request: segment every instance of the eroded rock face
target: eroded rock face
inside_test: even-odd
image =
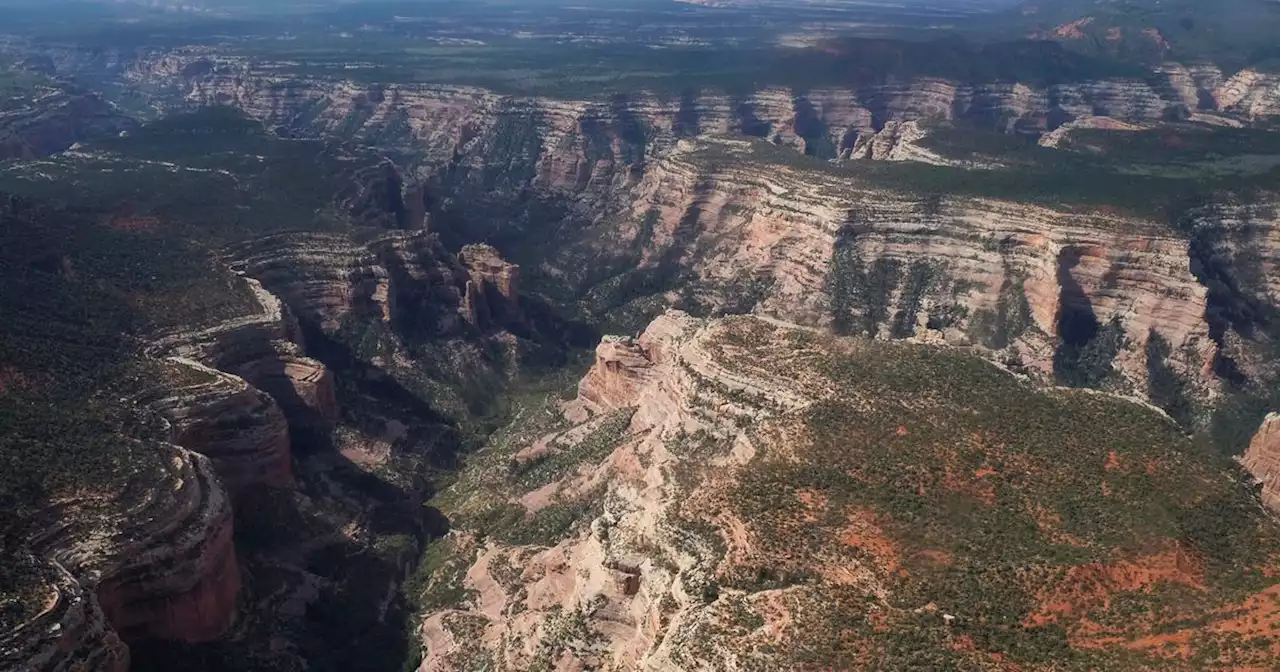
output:
[[[577,398],[566,406],[566,414],[580,422],[593,414],[599,414],[635,405],[640,391],[652,378],[657,362],[652,358],[657,356],[647,350],[639,341],[626,337],[606,336],[596,350],[596,362],[579,384]]]
[[[973,515],[1011,515],[1026,521],[1028,535],[1083,543],[1067,535],[1046,491],[1066,459],[1087,472],[1080,485],[1106,482],[1101,494],[1073,490],[1072,498],[1110,497],[1130,478],[1181,463],[1194,486],[1241,497],[1230,464],[1220,459],[1192,460],[1190,442],[1166,419],[1139,404],[1091,391],[1037,389],[986,363],[940,349],[846,339],[755,315],[701,320],[673,310],[657,318],[638,341],[607,338],[568,411],[569,422],[544,435],[522,434],[508,480],[461,505],[461,521],[502,501],[516,521],[532,526],[560,516],[582,516],[566,533],[530,541],[497,528],[458,526],[446,542],[461,566],[448,588],[467,590],[472,599],[431,610],[422,621],[423,672],[479,667],[646,670],[701,669],[709,661],[747,661],[760,669],[801,669],[807,664],[790,656],[819,655],[858,640],[829,664],[836,669],[875,667],[885,649],[863,644],[871,638],[898,638],[908,622],[940,632],[934,661],[953,654],[979,667],[1020,664],[971,641],[963,627],[977,620],[973,599],[955,599],[957,572],[981,574],[991,563],[970,564],[973,547],[947,546],[929,533],[957,501],[972,502]],[[1148,596],[1149,586],[1174,581],[1233,604],[1212,615],[1234,623],[1236,594],[1204,579],[1204,559],[1192,545],[1159,531],[1157,551],[1108,550],[1089,560],[1048,566],[1032,551],[1025,580],[999,576],[1000,586],[1024,590],[1031,605],[1017,630],[1056,622],[1072,633],[1062,646],[1122,659],[1145,647],[1146,623],[1127,631],[1113,625],[1100,637],[1085,614],[1108,609],[1111,595]],[[1122,413],[1159,437],[1143,446],[1087,433],[1067,438],[1057,425],[1026,442],[1027,409],[1042,404],[1054,419],[1071,418],[1084,430],[1109,413]],[[972,433],[938,432],[938,422],[984,415],[998,407],[1011,426]],[[542,480],[526,481],[521,466],[557,462],[564,467]],[[911,496],[949,498],[917,508],[900,505],[904,482]],[[949,394],[934,394],[929,379],[942,377]],[[974,389],[1004,388],[997,402]],[[902,537],[904,525],[919,525],[921,536]],[[1188,634],[1219,626],[1173,626]],[[1020,461],[1011,469],[991,452]],[[900,449],[931,445],[926,455]],[[826,616],[853,605],[847,616]],[[946,637],[962,633],[963,647]]]
[[[175,383],[159,393],[154,401],[142,400],[167,418],[173,427],[173,441],[209,458],[227,489],[233,494],[249,485],[264,484],[276,487],[289,487],[293,485],[289,428],[285,417],[274,398],[236,376],[212,369],[192,360],[174,358],[167,363],[175,369]],[[333,401],[312,399],[316,406]]]
[[[488,245],[467,245],[458,254],[458,259],[469,275],[464,293],[464,304],[460,309],[468,322],[481,328],[486,328],[491,325],[513,324],[522,321],[519,303],[519,267],[503,260],[496,249]]]
[[[232,540],[231,507],[209,460],[175,445],[138,443],[139,451],[160,451],[161,457],[152,468],[140,468],[118,492],[76,494],[55,500],[38,516],[47,523],[33,526],[29,545],[47,580],[45,609],[31,620],[0,638],[0,659],[22,670],[126,670],[129,664],[126,642],[157,638],[201,643],[218,637],[234,622],[240,577]]]
[[[50,560],[31,557],[31,562],[40,563],[48,581],[41,586],[47,606],[37,617],[0,636],[0,662],[6,669],[57,672],[69,672],[79,670],[102,670],[106,672],[128,672],[130,659],[129,649],[107,622],[95,595],[65,569]]]
[[[156,548],[141,545],[119,549],[123,564],[104,578],[97,588],[98,600],[110,624],[127,642],[152,638],[194,642],[210,641],[220,636],[234,621],[240,576],[233,543],[230,502],[217,480],[211,464],[201,456],[190,453],[193,468],[181,475],[185,487],[187,478],[194,482],[189,487],[200,487],[199,499],[168,508],[182,514],[195,515],[200,527],[195,534],[170,525],[161,530],[179,536],[163,539],[164,547]]]
[[[1253,438],[1242,459],[1243,465],[1262,486],[1261,495],[1263,503],[1274,511],[1280,512],[1280,414],[1274,413],[1268,415]]]
[[[238,377],[271,396],[280,407],[292,425],[300,429],[322,429],[335,420],[338,413],[332,375],[321,363],[304,355],[301,332],[291,312],[276,296],[265,290],[257,280],[246,279],[262,311],[197,331],[179,331],[159,337],[150,349],[152,355],[185,358]]]
[[[831,175],[779,166],[760,167],[749,162],[707,162],[694,149],[654,165],[631,191],[633,224],[622,224],[612,245],[626,245],[648,234],[644,265],[677,258],[697,275],[704,290],[697,298],[712,307],[741,304],[742,288],[754,281],[760,288],[741,309],[755,308],[797,323],[831,327],[836,317],[832,304],[833,274],[844,274],[852,285],[847,329],[883,337],[928,339],[1017,352],[1029,367],[1049,372],[1065,304],[1091,314],[1100,324],[1119,319],[1128,345],[1117,354],[1116,368],[1141,390],[1147,374],[1143,347],[1152,329],[1174,344],[1179,371],[1196,378],[1215,350],[1206,319],[1207,290],[1193,270],[1188,241],[1163,223],[1101,213],[1070,214],[1030,205],[987,199],[909,197],[882,190],[861,189]],[[1252,218],[1258,236],[1270,230],[1262,218]],[[680,240],[681,229],[697,231],[691,240]]]
[[[458,334],[465,324],[484,329],[515,323],[521,319],[518,297],[519,268],[502,260],[496,249],[486,245],[469,245],[456,256],[445,251],[434,236],[424,231],[392,231],[367,242],[356,242],[344,236],[323,234],[289,234],[256,241],[231,249],[234,267],[270,288],[302,317],[326,331],[336,331],[348,321],[365,319],[381,321],[418,338]]]
[[[1158,120],[1175,110],[1227,112],[1253,117],[1280,114],[1280,78],[1248,69],[1228,76],[1211,64],[1166,64],[1146,79],[1110,79],[1041,86],[999,82],[958,82],[928,76],[842,89],[824,88],[799,92],[783,88],[764,88],[742,97],[708,89],[676,101],[642,93],[596,102],[503,96],[475,87],[397,84],[369,86],[347,81],[287,77],[244,59],[222,57],[208,50],[196,48],[118,58],[119,74],[198,105],[229,104],[271,124],[287,126],[308,118],[306,133],[341,133],[385,141],[390,131],[425,148],[428,154],[442,159],[467,151],[495,129],[536,128],[543,154],[537,170],[541,186],[587,186],[597,182],[601,159],[631,164],[680,138],[737,133],[759,136],[819,157],[848,156],[891,122],[964,120],[1021,131],[1046,131],[1079,117],[1106,116],[1128,121]],[[507,150],[523,154],[534,146],[515,146]],[[610,150],[608,139],[621,139],[621,145]],[[414,215],[403,221],[422,221]]]

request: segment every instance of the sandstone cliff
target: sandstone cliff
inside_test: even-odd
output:
[[[133,475],[115,492],[86,492],[57,497],[41,514],[28,542],[44,576],[44,608],[37,616],[4,635],[0,655],[9,664],[31,670],[127,669],[128,650],[122,642],[159,638],[195,642],[208,641],[221,635],[234,621],[240,576],[232,541],[230,504],[208,459],[177,446],[138,443]]]
[[[1257,614],[1272,587],[1242,602],[1204,575],[1200,542],[1147,528],[1140,516],[1120,525],[1153,546],[1112,547],[1095,528],[1068,524],[1058,497],[1107,501],[1096,516],[1116,516],[1111,502],[1126,501],[1146,512],[1176,509],[1206,490],[1245,498],[1228,461],[1191,459],[1189,442],[1167,420],[1138,404],[1094,393],[1036,390],[983,361],[924,346],[838,339],[771,319],[740,317],[706,321],[675,312],[658,317],[638,339],[606,339],[561,422],[541,430],[537,412],[521,414],[510,431],[481,452],[451,499],[456,527],[426,595],[441,589],[453,599],[435,603],[422,622],[423,672],[480,667],[519,669],[798,669],[809,665],[841,669],[919,664],[987,669],[1050,669],[983,634],[992,627],[1014,640],[1052,624],[1066,634],[1055,657],[1085,655],[1093,666],[1120,660],[1175,666],[1198,647],[1193,632],[1228,632],[1241,613]],[[1111,598],[1150,600],[1150,587],[1164,581],[1198,586],[1196,594],[1224,607],[1178,606],[1211,614],[1202,629],[1169,624],[1181,649],[1148,644],[1164,614],[1115,620]],[[1083,556],[1042,566],[1043,556],[1024,553],[1027,535],[1068,545]],[[1112,438],[1066,429],[1121,417],[1141,432]],[[1184,483],[1178,492],[1139,490],[1122,484],[1135,473]],[[993,580],[1011,592],[998,598],[1009,627],[993,624],[984,597]],[[994,525],[996,548],[953,541]],[[993,570],[987,555],[1012,565],[1011,573]],[[1272,524],[1253,515],[1247,529]]]
[[[572,101],[504,96],[473,87],[388,84],[366,86],[344,81],[298,78],[280,74],[269,66],[192,49],[135,60],[130,76],[184,92],[188,103],[234,105],[273,125],[291,126],[306,118],[306,131],[382,139],[391,126],[407,128],[409,136],[437,155],[464,149],[469,142],[506,118],[530,119],[546,128],[544,147],[562,150],[579,140],[564,131],[627,127],[635,119],[651,130],[648,141],[661,147],[679,136],[737,133],[765,136],[810,154],[845,157],[890,121],[965,120],[1027,130],[1048,130],[1076,117],[1105,116],[1131,121],[1160,120],[1172,110],[1229,112],[1252,118],[1280,114],[1280,78],[1249,69],[1230,75],[1210,64],[1164,65],[1149,79],[1112,79],[1043,86],[997,82],[957,82],[927,77],[845,89],[818,89],[800,92],[767,87],[738,100],[722,92],[704,91],[692,100],[667,100],[644,93],[602,101]],[[560,163],[554,172],[575,180],[583,167]]]
[[[1119,319],[1128,345],[1116,357],[1117,369],[1141,389],[1147,373],[1142,347],[1153,330],[1168,339],[1180,354],[1179,370],[1195,375],[1215,351],[1206,320],[1206,290],[1193,272],[1187,239],[1162,224],[1096,212],[1072,214],[1007,201],[952,197],[922,197],[859,186],[837,175],[776,165],[756,166],[746,150],[710,161],[692,150],[655,165],[632,190],[632,225],[620,227],[620,239],[649,234],[645,264],[680,257],[709,290],[698,298],[712,306],[736,303],[750,289],[754,308],[811,326],[829,325],[836,316],[831,294],[840,274],[849,276],[850,329],[887,337],[916,337],[1015,352],[1031,368],[1051,372],[1054,346],[1059,341],[1064,314],[1079,310],[1102,324]],[[647,228],[638,226],[650,212]]]
[[[849,89],[761,89],[741,98],[709,90],[678,100],[640,93],[600,101],[500,95],[473,87],[394,84],[368,86],[345,81],[286,77],[272,67],[191,49],[132,60],[130,76],[182,94],[182,105],[231,104],[266,122],[314,134],[347,134],[370,142],[413,148],[421,165],[380,175],[356,200],[388,215],[385,224],[409,229],[426,225],[453,244],[496,239],[512,250],[543,246],[554,260],[537,269],[539,275],[576,287],[601,273],[581,263],[587,254],[621,264],[636,263],[617,252],[639,248],[641,270],[692,273],[700,283],[695,296],[709,309],[736,312],[755,308],[814,325],[833,321],[828,292],[833,259],[857,262],[860,283],[878,273],[892,282],[859,330],[884,336],[936,339],[1006,351],[1007,358],[1046,374],[1062,364],[1063,325],[1084,324],[1081,349],[1114,320],[1124,335],[1113,356],[1122,386],[1145,394],[1145,344],[1153,331],[1170,342],[1173,369],[1209,395],[1212,382],[1202,374],[1223,341],[1205,322],[1206,290],[1192,271],[1187,244],[1165,226],[1103,212],[1070,214],[1005,201],[913,196],[909,191],[864,187],[838,176],[754,161],[721,136],[744,133],[817,157],[946,162],[918,146],[922,120],[959,120],[1023,131],[1047,131],[1077,119],[1102,117],[1139,122],[1162,119],[1172,110],[1222,112],[1243,117],[1276,113],[1276,81],[1258,73],[1225,74],[1210,64],[1165,65],[1149,80],[1104,80],[1037,88],[1023,84],[951,82],[930,77]],[[400,257],[416,238],[396,235],[354,247],[336,238],[289,242],[287,255],[343,257],[342,264],[272,288],[300,311],[336,330],[346,315],[382,312],[385,321],[398,312],[397,268],[423,276]],[[465,278],[458,287],[465,322],[483,327],[519,316],[493,314],[493,299],[504,291],[490,280],[468,287]],[[519,232],[531,192],[568,212],[570,221],[551,236]],[[450,294],[458,269],[436,268],[431,286]],[[450,315],[427,312],[428,330],[448,332]],[[249,251],[232,253],[262,267],[249,275],[279,273]],[[842,320],[858,322],[869,310],[859,304]],[[709,149],[728,158],[706,161]],[[1107,366],[1089,378],[1111,377]]]
[[[290,487],[293,483],[290,438],[288,424],[275,399],[236,376],[212,369],[194,361],[175,357],[165,362],[170,378],[160,389],[140,400],[167,418],[172,425],[174,442],[209,458],[225,486],[233,494],[247,485],[264,484],[276,487]]]
[[[205,329],[193,331],[180,330],[158,337],[150,347],[152,356],[185,358],[242,379],[271,396],[295,429],[323,429],[334,421],[338,414],[332,375],[321,363],[304,355],[300,328],[287,306],[254,279],[245,279],[259,304],[260,312],[240,317]]]
[[[1256,479],[1261,485],[1262,502],[1273,510],[1280,511],[1280,414],[1273,413],[1267,416],[1250,443],[1242,459],[1243,465]]]
[[[413,328],[432,333],[447,333],[457,330],[460,324],[472,316],[459,313],[469,276],[468,271],[442,249],[432,236],[422,231],[411,232],[391,231],[363,243],[339,234],[285,234],[238,245],[226,252],[234,268],[264,284],[302,318],[330,331],[340,328],[346,320],[363,318],[385,322],[413,322]]]

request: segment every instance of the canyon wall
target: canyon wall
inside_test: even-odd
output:
[[[83,492],[59,498],[38,514],[28,545],[48,582],[40,586],[44,607],[39,614],[0,638],[0,658],[20,670],[127,670],[129,655],[123,642],[154,638],[201,642],[219,637],[234,621],[240,577],[232,541],[230,504],[208,459],[177,446],[139,442],[128,480],[112,492]]]
[[[883,337],[918,338],[1013,352],[1030,368],[1050,373],[1065,318],[1077,312],[1101,325],[1117,319],[1123,328],[1125,345],[1116,356],[1117,369],[1140,390],[1148,373],[1143,347],[1153,332],[1172,343],[1179,371],[1196,379],[1216,350],[1206,320],[1207,290],[1195,274],[1187,239],[1163,223],[1097,212],[1071,214],[1031,205],[991,199],[939,196],[929,197],[865,188],[834,173],[754,163],[749,152],[710,159],[696,148],[654,165],[631,191],[632,212],[613,243],[625,246],[641,235],[645,265],[675,258],[695,273],[704,289],[696,298],[710,308],[747,305],[792,321],[815,326],[831,326],[844,308],[845,328]]]
[[[261,311],[198,330],[179,330],[159,336],[149,348],[149,354],[156,357],[176,357],[196,362],[241,379],[271,397],[289,421],[291,429],[302,431],[322,431],[333,423],[338,414],[332,375],[322,363],[305,356],[300,328],[288,307],[256,280],[247,277],[246,282]]]
[[[166,417],[173,426],[174,442],[210,458],[226,489],[234,494],[246,486],[260,484],[276,487],[293,486],[291,445],[288,423],[276,400],[239,377],[210,368],[192,360],[175,357],[165,361],[170,380],[142,402]]]
[[[913,194],[911,190],[860,185],[857,179],[756,160],[728,135],[755,135],[783,148],[817,156],[943,162],[915,145],[922,120],[959,120],[1008,131],[1044,131],[1092,114],[1139,122],[1195,111],[1253,117],[1280,114],[1280,79],[1250,70],[1232,74],[1207,64],[1166,64],[1147,79],[1111,79],[1043,87],[1004,83],[961,83],[926,77],[848,89],[763,88],[741,97],[707,89],[678,97],[641,92],[593,101],[505,95],[474,87],[395,84],[376,85],[289,75],[288,66],[226,57],[200,47],[118,58],[115,74],[142,88],[169,110],[226,103],[287,132],[350,137],[415,153],[409,166],[384,165],[377,176],[341,199],[357,219],[397,229],[435,231],[451,249],[482,239],[537,265],[538,281],[581,293],[611,264],[652,274],[653,292],[674,300],[674,288],[692,276],[701,282],[691,297],[711,311],[765,310],[790,320],[893,337],[919,337],[1007,352],[1008,359],[1045,374],[1061,366],[1064,339],[1084,358],[1098,334],[1123,337],[1110,346],[1122,386],[1143,394],[1148,373],[1146,345],[1153,332],[1169,342],[1168,366],[1207,395],[1213,385],[1209,367],[1226,340],[1205,310],[1218,299],[1208,293],[1184,234],[1160,223],[1103,212],[1070,214],[1008,201]],[[499,279],[468,284],[468,275],[490,273],[410,258],[422,249],[412,234],[394,233],[354,245],[340,236],[284,237],[233,253],[250,276],[258,277],[308,319],[334,331],[350,316],[370,315],[429,333],[450,333],[457,315],[431,306],[459,304],[463,322],[479,327],[516,318],[488,304],[511,304]],[[1268,272],[1277,225],[1263,204],[1248,211],[1215,211],[1209,218],[1246,221]],[[833,271],[852,273],[844,290],[852,305],[832,309]],[[399,276],[432,289],[407,293]],[[298,264],[314,266],[300,277],[285,277]],[[864,283],[877,278],[887,284],[871,293]]]
[[[274,65],[225,57],[199,48],[141,56],[129,66],[126,77],[172,92],[190,105],[231,104],[270,124],[315,133],[346,135],[378,141],[406,134],[429,152],[443,156],[484,132],[502,115],[537,118],[548,128],[544,146],[564,148],[565,131],[589,130],[594,126],[641,121],[648,130],[645,141],[662,146],[679,137],[735,133],[757,135],[817,156],[851,157],[856,147],[891,121],[962,120],[998,130],[1045,131],[1078,117],[1105,116],[1131,121],[1160,120],[1171,114],[1202,111],[1221,112],[1252,118],[1280,114],[1280,77],[1248,69],[1232,75],[1206,64],[1163,66],[1147,79],[1110,79],[1046,86],[993,82],[959,82],[927,77],[857,87],[802,90],[763,88],[743,97],[704,89],[691,96],[662,96],[643,92],[597,101],[571,101],[540,97],[505,96],[474,87],[394,84],[361,85],[350,81],[294,77]]]
[[[287,307],[254,280],[245,279],[259,310],[206,328],[161,333],[148,348],[157,374],[151,388],[135,398],[138,406],[167,420],[169,439],[182,445],[139,442],[129,459],[130,476],[110,492],[57,496],[38,516],[26,545],[45,580],[46,608],[3,638],[0,650],[5,660],[32,670],[128,669],[128,643],[149,640],[204,642],[219,638],[235,620],[241,579],[232,533],[232,498],[249,486],[293,487],[291,440],[308,431],[325,431],[338,417],[332,374],[320,363],[303,355],[300,329]]]
[[[1254,436],[1242,458],[1242,464],[1253,476],[1260,485],[1262,502],[1274,511],[1280,512],[1280,414],[1271,413],[1265,419]]]
[[[219,57],[194,49],[135,61],[129,76],[167,90],[175,105],[231,104],[274,126],[415,148],[421,164],[389,175],[384,186],[400,187],[400,199],[390,205],[397,226],[435,230],[452,244],[491,239],[511,249],[545,245],[552,260],[539,270],[571,287],[585,282],[584,254],[646,269],[678,268],[701,281],[695,297],[710,310],[763,310],[796,322],[850,328],[885,337],[919,337],[1007,352],[1008,359],[1044,374],[1064,365],[1059,346],[1065,340],[1083,350],[1108,328],[1123,332],[1112,354],[1121,387],[1145,394],[1148,338],[1154,333],[1170,343],[1169,366],[1205,395],[1213,388],[1209,368],[1224,340],[1205,318],[1209,297],[1183,234],[1159,223],[1102,212],[1070,214],[1007,201],[912,195],[909,190],[875,188],[818,171],[755,161],[726,135],[755,135],[797,152],[826,157],[941,161],[913,144],[921,135],[917,120],[961,120],[1004,130],[1044,131],[1077,118],[1099,115],[1134,121],[1163,119],[1175,109],[1260,117],[1280,112],[1280,80],[1250,71],[1228,74],[1208,65],[1166,65],[1149,80],[1110,80],[1051,86],[958,83],[928,78],[859,88],[795,91],[769,87],[739,98],[709,90],[675,98],[642,93],[602,100],[569,100],[501,95],[474,87],[413,85],[366,86],[344,81],[288,77],[265,65]],[[386,242],[382,251],[351,250],[338,270],[318,272],[311,287],[282,289],[291,304],[315,306],[332,329],[351,311],[393,312],[395,281]],[[550,235],[512,234],[530,195],[560,204],[566,224]],[[848,267],[856,281],[847,288],[853,303],[842,316],[832,309],[833,261]],[[477,307],[479,292],[461,283],[467,323],[484,324],[491,309]],[[1275,221],[1252,215],[1259,237],[1275,236]],[[867,280],[889,281],[869,308]],[[321,287],[350,287],[353,294],[325,296]],[[332,271],[351,281],[331,284],[321,276]],[[618,250],[635,250],[639,258],[621,259]]]

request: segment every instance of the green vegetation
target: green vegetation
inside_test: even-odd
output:
[[[1239,599],[1272,583],[1259,570],[1280,553],[1280,538],[1230,460],[1191,441],[1173,424],[1135,403],[1087,392],[1037,390],[978,359],[951,352],[873,341],[861,341],[789,361],[792,368],[778,374],[801,379],[812,369],[835,388],[830,398],[809,408],[786,434],[802,438],[776,458],[765,452],[749,465],[729,494],[735,516],[750,524],[760,584],[739,584],[756,591],[783,581],[803,585],[802,600],[818,600],[830,614],[803,625],[794,652],[797,664],[855,667],[865,660],[914,660],[949,666],[963,659],[963,652],[935,643],[963,633],[980,652],[999,653],[1020,664],[1054,664],[1067,669],[1099,669],[1123,660],[1151,662],[1140,654],[1070,647],[1067,635],[1079,626],[1078,618],[1040,618],[1046,599],[1080,584],[1070,569],[1146,558],[1182,548],[1208,590],[1187,593],[1110,587],[1143,615],[1121,623],[1123,634],[1170,626]],[[817,567],[871,567],[893,595],[874,619],[856,590],[813,584],[805,576]],[[949,631],[938,615],[919,614],[926,602],[957,619]],[[761,349],[735,356],[768,361],[769,350]]]
[[[862,334],[875,336],[889,316],[890,300],[901,279],[901,262],[887,258],[877,258],[867,267],[862,260],[860,251],[856,246],[856,234],[853,226],[847,225],[839,235],[830,261],[827,279],[827,291],[833,328],[839,335]],[[908,280],[919,284],[925,281],[918,276]],[[924,271],[916,270],[917,276]]]
[[[626,437],[626,433],[635,409],[620,409],[602,417],[586,436],[572,443],[573,439],[559,439],[564,442],[571,442],[568,446],[553,441],[548,451],[522,461],[514,459],[508,464],[508,479],[512,485],[525,491],[533,490],[572,472],[580,465],[597,463],[610,454]]]
[[[1071,387],[1092,388],[1102,388],[1115,374],[1113,363],[1115,358],[1125,346],[1124,329],[1119,317],[1114,317],[1104,325],[1099,326],[1093,335],[1083,342],[1074,342],[1066,341],[1060,344],[1055,353],[1054,362],[1054,374],[1058,381]]]
[[[1176,372],[1171,369],[1168,363],[1172,350],[1168,341],[1154,329],[1150,329],[1145,352],[1148,376],[1148,395],[1152,402],[1164,410],[1177,422],[1184,427],[1191,427],[1195,417],[1195,409],[1188,392],[1186,381]]]

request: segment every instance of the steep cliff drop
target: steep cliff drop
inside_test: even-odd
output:
[[[1254,436],[1242,458],[1242,464],[1254,477],[1261,486],[1261,497],[1264,504],[1275,511],[1280,512],[1280,414],[1273,413],[1267,416]]]
[[[189,642],[209,641],[221,635],[234,622],[240,578],[232,537],[230,504],[207,458],[173,445],[137,445],[141,455],[156,451],[160,457],[153,464],[134,464],[137,471],[117,492],[89,493],[59,499],[38,516],[45,524],[36,526],[29,542],[36,563],[47,582],[39,587],[44,606],[40,613],[0,637],[0,659],[15,669],[55,672],[84,669],[128,670],[128,643],[157,638]]]
[[[1070,660],[1092,669],[1110,665],[1177,666],[1190,659],[1257,665],[1276,653],[1274,640],[1260,649],[1230,643],[1230,631],[1253,616],[1266,618],[1277,578],[1266,576],[1239,593],[1219,562],[1267,568],[1280,557],[1280,545],[1228,459],[1204,455],[1164,417],[1141,404],[1088,391],[1039,389],[977,358],[928,346],[838,338],[771,319],[744,317],[704,320],[671,311],[655,320],[639,339],[608,338],[559,419],[531,409],[474,458],[471,471],[447,495],[456,529],[437,548],[437,565],[421,599],[430,606],[422,623],[423,672],[494,667],[685,669],[724,659],[758,669],[909,667],[1024,669]],[[1238,546],[1223,557],[1214,521],[1230,510]],[[1182,614],[1207,618],[1204,625],[1187,626]]]
[[[279,454],[282,445],[270,406],[275,406],[289,420],[289,430],[295,434],[323,434],[331,427],[338,414],[332,375],[322,363],[304,356],[301,329],[289,308],[276,296],[263,288],[259,281],[247,277],[246,281],[258,304],[259,312],[193,332],[182,330],[161,336],[148,350],[152,356],[178,358],[175,363],[182,366],[182,360],[191,360],[222,373],[213,375],[225,386],[237,387],[242,383],[253,387],[243,391],[257,400],[244,399],[252,404],[262,403],[263,408],[252,413],[265,416],[261,421],[272,425],[277,435],[262,442],[260,448],[268,453],[263,459],[275,463],[278,473],[285,461]],[[287,478],[287,474],[270,475],[270,468],[260,477],[264,480]],[[202,400],[197,388],[188,401],[194,403]],[[179,415],[186,412],[171,403],[172,410]],[[270,403],[257,390],[269,395]],[[236,468],[228,464],[229,474]],[[232,440],[245,440],[243,435]]]

